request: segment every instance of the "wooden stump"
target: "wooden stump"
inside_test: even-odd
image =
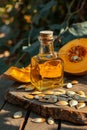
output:
[[[22,107],[26,109],[30,109],[30,107],[32,111],[36,113],[42,115],[40,116],[48,117],[50,116],[54,118],[55,119],[59,119],[68,121],[72,122],[76,124],[87,124],[87,106],[81,109],[79,109],[79,110],[74,107],[66,106],[57,106],[54,104],[43,103],[38,101],[39,100],[32,99],[28,99],[24,98],[25,93],[29,93],[22,90],[17,90],[16,88],[21,84],[16,83],[9,89],[8,90],[5,95],[5,99],[9,102],[16,105],[20,105]],[[79,80],[79,84],[75,85],[73,85],[73,86],[70,90],[76,91],[81,90],[83,90],[87,95],[87,76],[84,77],[77,78],[78,82]]]

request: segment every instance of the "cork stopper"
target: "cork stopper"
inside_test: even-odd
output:
[[[46,30],[44,31],[40,31],[40,39],[44,41],[47,40],[48,41],[53,40],[53,31]]]

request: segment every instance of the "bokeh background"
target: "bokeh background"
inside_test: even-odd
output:
[[[56,39],[54,42],[55,51],[58,51],[60,47],[67,43],[69,41],[76,38],[83,37],[87,37],[87,0],[0,0],[0,74],[4,73],[10,66],[24,67],[28,65],[32,56],[38,53],[39,49],[39,44],[38,37],[40,30],[53,30],[56,37]]]

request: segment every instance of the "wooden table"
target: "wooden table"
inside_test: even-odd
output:
[[[30,120],[35,117],[37,117],[40,115],[37,115],[30,110],[26,110],[18,106],[11,104],[6,101],[5,102],[4,95],[6,91],[14,82],[3,77],[3,75],[1,75],[0,78],[0,130],[36,130],[34,129],[41,130],[87,130],[87,125],[76,125],[72,123],[67,122],[59,120],[56,121],[55,124],[51,125],[47,124],[46,122],[42,123],[34,123]],[[18,111],[22,111],[23,115],[22,118],[16,119],[13,118],[13,114]],[[87,77],[84,79],[87,80]]]

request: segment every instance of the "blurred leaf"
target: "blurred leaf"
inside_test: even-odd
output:
[[[17,57],[13,65],[17,67],[23,67],[27,66],[30,62],[31,58],[28,52],[20,52],[19,56]]]
[[[28,41],[30,45],[33,40],[35,42],[36,39],[37,41],[39,33],[42,29],[43,31],[43,28],[37,28],[32,25],[31,28],[30,33],[29,31]]]
[[[5,33],[7,35],[10,33],[11,29],[11,27],[6,25],[2,25],[0,28],[0,32]]]
[[[25,44],[23,43],[27,40],[25,39],[23,39],[19,41],[15,46],[11,47],[11,51],[10,49],[11,53],[11,54],[15,53],[17,49],[18,49],[23,45],[21,44]]]
[[[39,15],[35,17],[33,21],[35,24],[38,24],[40,19],[44,17],[48,14],[50,9],[55,5],[57,4],[57,2],[53,0],[51,0],[51,1],[47,3],[42,6],[42,9],[39,10],[38,14]]]
[[[10,40],[15,40],[19,33],[19,30],[13,26],[8,27],[10,26],[6,27],[8,26],[6,26],[2,28],[1,31],[2,32],[4,33],[5,31],[5,37],[4,38],[0,38],[0,46],[7,45],[5,46],[9,46],[7,44],[7,40],[12,39]]]
[[[85,21],[85,22],[73,24],[72,25],[69,29],[69,32],[74,35],[77,36],[82,36],[87,35],[87,21]]]
[[[9,65],[5,64],[3,61],[3,59],[0,59],[0,75],[4,73],[9,67]]]
[[[72,40],[76,38],[78,38],[74,36],[68,32],[67,33],[65,36],[64,34],[61,41],[61,45],[63,45]]]
[[[67,22],[66,21],[60,25],[61,27],[59,34],[60,35],[62,35],[67,32],[67,31],[69,27],[67,26]]]
[[[66,23],[66,21],[63,25],[63,27],[61,24],[61,29],[59,35],[57,36],[61,38],[61,42],[60,45],[57,45],[55,46],[58,47],[60,46],[60,47],[70,41],[77,38],[87,37],[87,22],[78,23],[70,25],[72,26],[70,27],[68,27]]]
[[[23,48],[23,52],[28,52],[30,56],[31,57],[37,54],[38,54],[40,45],[38,41],[36,41],[36,42],[31,45],[31,46],[24,49]]]
[[[46,12],[52,7],[57,4],[57,2],[53,0],[51,0],[51,1],[44,5],[42,9],[40,10],[40,14],[44,14],[42,13]]]
[[[49,25],[49,27],[50,29],[55,31],[56,30],[60,30],[61,29],[61,25],[57,24],[51,24],[53,25]]]

